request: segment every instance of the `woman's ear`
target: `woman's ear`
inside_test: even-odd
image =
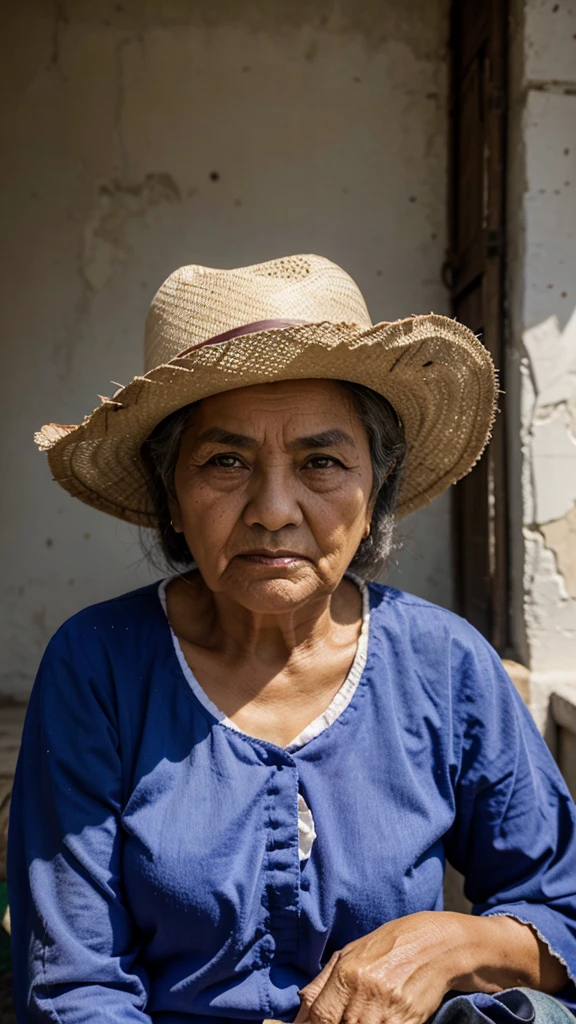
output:
[[[370,534],[373,515],[378,495],[377,493],[373,493],[370,498],[366,511],[366,522],[363,537],[365,540]]]
[[[182,533],[183,531],[179,506],[177,501],[172,499],[168,501],[170,516],[170,524],[173,530],[177,533]]]

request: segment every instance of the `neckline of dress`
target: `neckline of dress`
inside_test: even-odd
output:
[[[357,585],[362,598],[362,625],[354,659],[346,678],[326,709],[315,718],[288,744],[282,748],[286,753],[291,754],[300,749],[327,729],[344,711],[350,703],[357,689],[366,664],[369,644],[370,610],[369,588],[364,580],[354,574],[346,572],[345,576]],[[157,593],[170,633],[174,650],[183,676],[200,704],[222,725],[254,741],[260,739],[244,731],[215,705],[203,689],[186,660],[178,639],[172,628],[168,616],[166,593],[169,582],[180,577],[176,574],[163,580],[158,585]]]

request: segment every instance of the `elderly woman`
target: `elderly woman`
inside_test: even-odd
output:
[[[176,576],[80,612],[60,629],[47,648],[30,702],[15,785],[9,861],[18,1020],[77,1024],[207,1024],[272,1017],[323,1024],[423,1024],[425,1020],[563,1021],[576,1005],[576,813],[565,784],[494,652],[467,623],[447,611],[378,583],[389,551],[394,519],[424,504],[471,468],[485,446],[493,416],[495,379],[488,353],[465,327],[434,314],[372,327],[359,289],[341,269],[319,257],[303,255],[228,272],[187,266],[171,276],[154,298],[147,326],[147,370],[76,427],[49,425],[39,435],[56,479],[75,497],[132,523],[158,527],[161,544]],[[445,860],[464,874],[473,915],[442,911]]]

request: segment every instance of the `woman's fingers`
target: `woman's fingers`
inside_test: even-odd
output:
[[[436,1007],[436,1000],[429,1005],[428,992],[419,992],[420,984],[414,989],[414,979],[406,977],[401,965],[396,965],[392,976],[381,965],[367,964],[358,956],[357,950],[349,947],[337,954],[317,978],[301,992],[302,1006],[294,1024],[360,1024],[424,1024]]]
[[[335,969],[328,982],[310,1007],[308,1014],[308,1021],[312,1024],[339,1024],[343,1019],[350,996],[349,990]]]
[[[309,1011],[331,976],[340,956],[340,952],[335,952],[318,975],[306,986],[299,993],[301,1001],[301,1006],[295,1019],[294,1024],[303,1024],[309,1020]]]
[[[437,1007],[433,1005],[430,1012],[423,1010],[423,1004],[420,1000],[414,1001],[409,994],[390,985],[381,986],[375,983],[357,988],[351,995],[345,1010],[345,1019],[348,1024],[425,1024]]]

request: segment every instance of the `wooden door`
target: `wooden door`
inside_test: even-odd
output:
[[[502,0],[453,0],[451,56],[450,248],[446,264],[446,281],[451,293],[453,315],[477,333],[491,353],[503,383],[505,331],[504,278],[505,244],[505,161],[506,3]],[[490,448],[473,472],[455,487],[455,569],[459,610],[504,654],[509,653],[509,586],[507,548],[508,526],[506,483],[505,412],[502,401]]]

